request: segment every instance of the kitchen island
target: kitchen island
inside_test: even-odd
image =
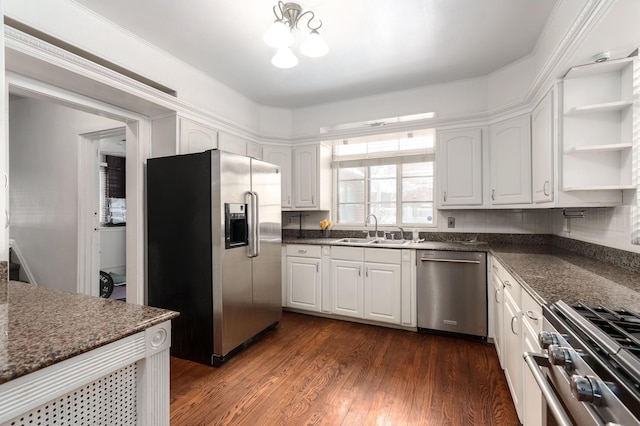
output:
[[[171,341],[170,322],[178,313],[161,309],[52,290],[20,282],[0,282],[0,424],[114,424],[169,424],[169,349]]]

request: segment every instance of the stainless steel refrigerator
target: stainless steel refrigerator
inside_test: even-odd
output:
[[[148,305],[180,311],[180,316],[172,322],[172,355],[197,362],[218,366],[260,334],[276,326],[281,318],[281,210],[280,171],[278,166],[246,157],[214,150],[200,153],[148,159],[147,171]]]

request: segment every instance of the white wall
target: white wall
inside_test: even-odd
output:
[[[77,288],[78,202],[78,162],[79,134],[122,126],[119,122],[34,99],[12,99],[9,106],[9,160],[11,225],[9,230],[10,238],[16,240],[37,283],[42,286],[75,292]]]

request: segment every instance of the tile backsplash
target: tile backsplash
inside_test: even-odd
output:
[[[438,210],[437,231],[442,232],[490,233],[536,234],[547,234],[551,233],[552,227],[552,211],[542,209],[536,210],[510,209],[508,210]],[[448,218],[452,216],[455,220],[455,228],[448,228]]]

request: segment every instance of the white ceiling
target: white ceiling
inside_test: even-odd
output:
[[[312,10],[323,23],[320,33],[330,47],[329,55],[321,58],[308,58],[298,54],[302,37],[298,37],[293,49],[301,61],[297,67],[284,70],[273,67],[270,61],[275,51],[263,43],[262,36],[274,19],[272,9],[276,0],[74,0],[85,6],[262,105],[295,108],[487,75],[531,53],[557,0],[298,0],[304,10]]]

